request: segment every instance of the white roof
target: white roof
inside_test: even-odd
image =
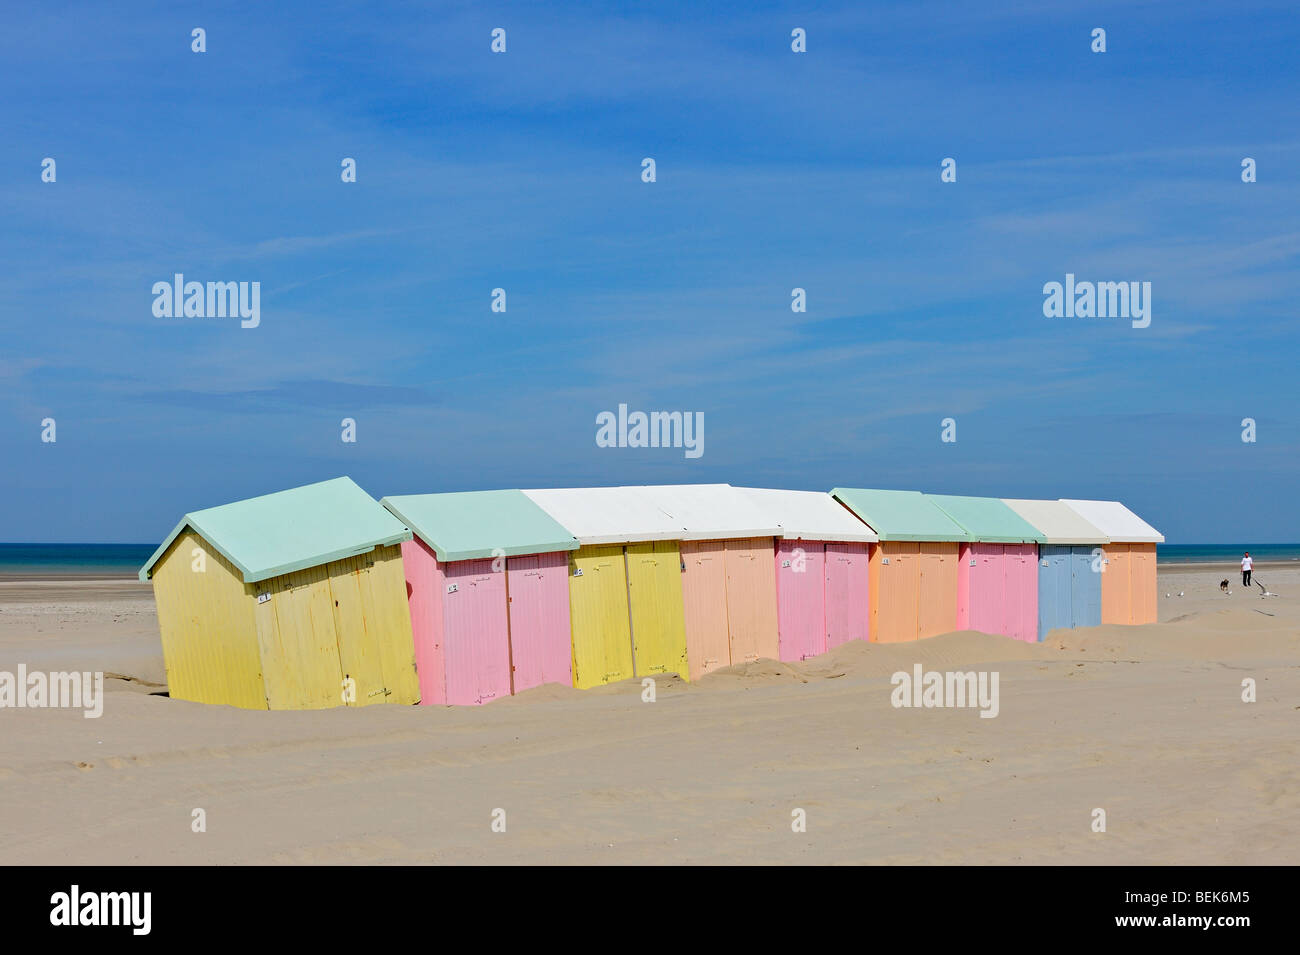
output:
[[[1056,545],[1077,545],[1110,543],[1110,538],[1065,502],[1057,500],[1002,499],[1004,503],[1035,528],[1046,538],[1045,543]]]
[[[1107,535],[1115,542],[1130,543],[1164,542],[1165,537],[1121,503],[1114,501],[1100,501],[1061,499],[1069,506]]]
[[[682,539],[682,530],[679,524],[635,488],[625,487],[599,487],[594,488],[546,489],[523,490],[525,494],[584,545],[609,544]]]
[[[781,536],[781,528],[775,520],[738,489],[726,484],[640,486],[626,489],[640,494],[669,516],[680,527],[680,540],[716,540],[732,538],[773,537]]]
[[[759,508],[767,522],[776,524],[780,529],[780,536],[791,539],[856,542],[878,542],[878,534],[827,493],[823,492],[757,488],[738,488],[741,492]]]

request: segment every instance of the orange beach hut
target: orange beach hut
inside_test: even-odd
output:
[[[957,630],[958,560],[960,544],[970,540],[970,534],[923,494],[917,491],[835,488],[830,494],[879,535],[879,543],[872,548],[869,566],[869,634],[872,642],[900,642],[924,638]]]

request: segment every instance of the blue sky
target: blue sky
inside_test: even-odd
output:
[[[5,212],[0,238],[0,541],[157,541],[185,511],[348,473],[374,495],[462,489],[701,481],[822,489],[846,485],[1013,497],[1121,498],[1177,543],[1300,541],[1297,302],[1300,298],[1300,14],[1291,3],[905,3],[802,6],[760,3],[393,4],[377,18],[368,5],[314,4],[133,4],[130,13],[87,5],[11,6],[0,39],[0,202]],[[179,272],[194,280],[261,282],[261,326],[242,330],[234,319],[155,318],[151,286]],[[1153,322],[1044,318],[1042,285],[1070,273],[1097,281],[1151,281]],[[595,417],[616,407],[703,412],[706,450],[597,448]],[[357,159],[358,182],[340,182],[341,158]],[[492,28],[507,29],[507,53],[489,51]],[[807,30],[808,53],[790,51],[792,28]],[[1241,418],[1257,420],[1258,442],[1241,442]],[[207,53],[190,52],[192,28],[207,30]],[[1107,30],[1107,53],[1090,52],[1092,28]],[[957,159],[957,183],[939,181],[944,157]],[[940,442],[942,418],[957,419],[957,442]],[[790,311],[793,287],[807,289],[807,313]],[[1257,160],[1258,182],[1241,182],[1242,158]],[[42,158],[56,158],[57,182],[40,181]],[[42,418],[57,420],[57,442],[40,441]],[[340,441],[342,418],[357,420],[357,442]],[[657,182],[641,182],[642,158],[656,159]],[[507,290],[507,312],[489,310],[495,287]]]

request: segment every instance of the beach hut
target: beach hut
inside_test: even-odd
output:
[[[678,524],[633,487],[529,489],[523,492],[579,541],[581,547],[570,553],[568,570],[574,686],[582,689],[630,678],[674,672],[689,680],[682,596]]]
[[[567,571],[568,553],[579,546],[575,538],[518,489],[384,497],[381,503],[415,535],[401,546],[423,703],[479,704],[547,683],[572,685]]]
[[[681,563],[681,586],[688,661],[692,680],[723,666],[779,657],[779,648],[774,539],[781,531],[745,494],[726,484],[646,486],[633,489],[671,518],[678,528]]]
[[[877,533],[880,542],[871,548],[869,567],[869,632],[872,642],[899,642],[923,638],[957,630],[957,564],[960,544],[970,539],[966,531],[918,491],[835,488],[830,494]]]
[[[410,539],[410,531],[351,480],[344,477],[186,514],[139,572],[140,579],[153,581],[170,695],[175,698],[258,709],[311,709],[335,706],[418,702],[419,691],[399,544]]]
[[[927,498],[967,531],[970,540],[961,543],[957,567],[957,628],[999,634],[1027,642],[1036,642],[1038,638],[1038,547],[1044,538],[1037,529],[998,498],[926,494]]]
[[[760,509],[764,520],[780,527],[775,560],[780,660],[797,661],[821,654],[851,640],[868,640],[869,590],[868,586],[870,546],[879,540],[876,533],[825,492],[741,488]]]
[[[1164,542],[1164,536],[1120,502],[1064,499],[1065,503],[1111,539],[1104,547],[1101,589],[1102,610],[1100,619],[1103,624],[1141,624],[1157,622],[1157,604],[1156,544]]]
[[[1110,542],[1106,535],[1061,500],[1004,499],[1004,503],[1036,528],[1043,537],[1038,556],[1038,639],[1042,641],[1051,629],[1097,626],[1101,623],[1102,547]]]

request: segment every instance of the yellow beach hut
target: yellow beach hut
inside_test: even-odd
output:
[[[170,695],[174,698],[255,709],[315,709],[335,706],[419,702],[419,691],[400,546],[412,532],[349,478],[344,477],[186,514],[140,571],[139,579],[153,581]]]

